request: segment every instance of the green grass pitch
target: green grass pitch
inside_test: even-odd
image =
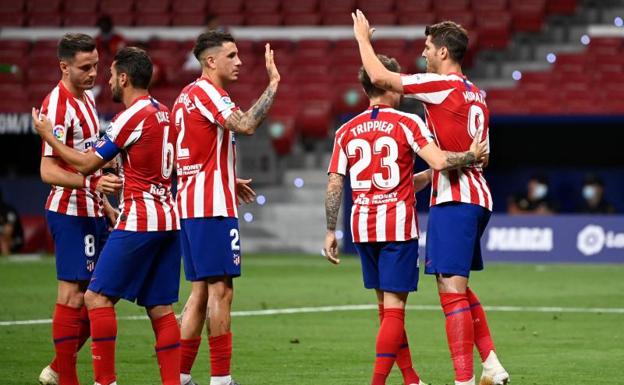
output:
[[[244,385],[370,384],[377,326],[376,310],[363,310],[244,316],[233,317],[234,348],[233,375]],[[488,318],[499,356],[512,378],[512,385],[537,385],[624,384],[624,312],[511,311],[488,311]],[[327,305],[374,304],[374,294],[362,287],[359,264],[355,258],[344,257],[341,266],[332,266],[321,257],[306,256],[248,255],[244,261],[243,277],[236,280],[235,311],[286,308],[315,307]],[[624,265],[564,265],[492,264],[485,271],[473,274],[471,286],[486,306],[593,308],[624,309]],[[56,293],[54,263],[52,257],[28,263],[0,260],[0,322],[50,318]],[[47,364],[53,355],[50,324],[24,325],[0,325],[0,385],[36,385],[40,369]],[[444,319],[439,309],[416,309],[407,310],[406,324],[415,367],[425,382],[436,385],[453,383],[453,374],[444,332]],[[153,334],[148,320],[120,320],[117,350],[118,385],[152,385],[160,383],[153,345]],[[420,291],[410,296],[409,305],[438,305],[433,277],[421,275]],[[209,365],[207,344],[204,338],[193,372],[196,381],[202,385],[209,384]],[[79,356],[79,374],[82,384],[92,384],[90,352],[87,344]],[[116,309],[119,317],[145,314],[136,305],[121,301]],[[395,368],[387,384],[396,385],[403,383]],[[183,280],[180,296],[183,302],[188,294],[189,285]],[[176,304],[178,313],[183,304]]]

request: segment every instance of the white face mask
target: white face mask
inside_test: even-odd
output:
[[[538,200],[542,199],[547,196],[548,190],[548,186],[544,184],[537,184],[534,189],[533,192],[533,199]]]
[[[595,186],[591,185],[587,185],[583,187],[582,192],[583,197],[587,200],[594,200],[597,194],[597,189]]]

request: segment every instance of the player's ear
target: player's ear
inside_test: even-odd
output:
[[[439,54],[441,59],[444,60],[447,58],[448,58],[448,48],[445,46],[443,46],[439,49],[438,54]]]
[[[63,60],[62,59],[59,63],[59,67],[60,67],[62,73],[66,75],[69,73],[69,64],[67,61]]]
[[[119,84],[122,88],[125,87],[129,86],[130,84],[128,75],[125,73],[123,72],[118,74],[118,80]]]

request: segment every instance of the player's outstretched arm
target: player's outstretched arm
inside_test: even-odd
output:
[[[257,101],[248,111],[244,112],[237,110],[232,113],[225,122],[226,128],[237,133],[248,135],[253,135],[258,126],[263,122],[267,115],[270,108],[273,103],[280,79],[280,75],[277,69],[274,59],[274,53],[267,42],[265,46],[265,62],[269,79],[269,84]]]
[[[339,211],[341,205],[344,183],[344,176],[336,173],[330,173],[327,188],[325,200],[325,207],[327,227],[327,231],[323,249],[323,254],[331,263],[336,264],[340,263],[338,256],[338,250],[335,232]]]
[[[92,150],[85,153],[80,152],[67,146],[56,139],[53,133],[51,121],[45,116],[39,116],[39,110],[33,108],[32,113],[33,125],[38,133],[65,162],[82,174],[86,176],[103,167],[107,162],[96,155]]]
[[[432,172],[431,168],[426,170],[422,171],[413,175],[413,182],[415,193],[419,192],[427,186],[431,182],[432,176]]]
[[[360,10],[356,10],[356,12],[351,14],[354,24],[354,32],[355,38],[358,43],[361,57],[363,65],[371,81],[375,86],[390,91],[392,91],[403,94],[403,86],[401,80],[400,74],[388,70],[384,66],[378,59],[372,45],[371,38],[375,28],[371,28],[368,21]]]
[[[65,187],[74,189],[86,187],[93,187],[98,191],[107,194],[112,194],[118,191],[122,186],[122,182],[120,178],[113,174],[108,174],[101,176],[96,176],[92,175],[86,176],[68,171],[61,167],[57,158],[48,156],[42,156],[40,166],[40,172],[41,178],[44,183],[56,186]]]
[[[475,135],[469,151],[459,152],[443,151],[433,142],[429,143],[418,152],[419,156],[428,163],[431,168],[438,171],[453,169],[469,166],[483,162],[487,151],[487,140],[481,141],[483,130],[479,129]]]

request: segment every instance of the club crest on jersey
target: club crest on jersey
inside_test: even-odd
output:
[[[53,134],[55,138],[62,141],[65,136],[65,127],[62,125],[56,125],[53,129]]]
[[[239,266],[241,262],[241,258],[239,254],[234,254],[233,257],[233,261],[234,265]]]

